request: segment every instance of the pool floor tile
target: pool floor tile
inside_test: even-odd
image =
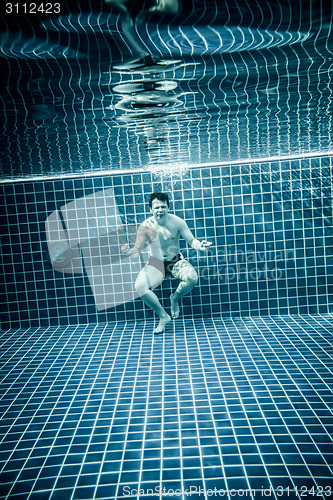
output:
[[[161,491],[161,498],[169,498],[172,491],[175,497],[203,498],[209,489],[234,498],[264,498],[263,491],[272,498],[312,498],[333,487],[333,315],[277,316],[251,318],[211,318],[178,320],[169,324],[164,335],[157,337],[152,334],[153,322],[101,324],[1,331],[1,373],[0,498],[6,500],[24,499],[35,500],[87,500],[121,498],[148,498],[151,491]]]

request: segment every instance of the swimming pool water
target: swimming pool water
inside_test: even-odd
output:
[[[161,490],[160,498],[204,498],[214,494],[226,498],[330,498],[333,486],[332,351],[332,226],[332,8],[325,0],[243,0],[174,0],[150,3],[61,0],[60,13],[22,12],[27,4],[15,4],[13,13],[0,12],[0,138],[1,272],[4,295],[0,336],[0,498],[7,500],[79,500],[134,498],[147,499]],[[147,198],[154,189],[169,192],[172,211],[185,219],[196,237],[214,242],[209,253],[203,257],[183,245],[182,251],[199,272],[199,284],[182,300],[181,317],[167,326],[165,335],[153,336],[155,318],[140,300],[121,299],[118,287],[130,284],[129,272],[111,273],[120,236],[131,243],[136,227],[148,215]],[[71,271],[53,267],[48,245],[50,218],[58,224],[59,242],[69,240],[76,259]],[[174,282],[168,280],[156,291],[167,309]]]
[[[1,14],[0,66],[3,76],[0,83],[0,157],[2,178],[24,178],[138,169],[159,170],[171,169],[181,171],[184,166],[319,153],[332,151],[332,11],[330,3],[324,0],[218,1],[181,1],[177,14],[162,15],[139,12],[142,6],[132,1],[125,3],[128,14],[127,31],[123,26],[120,10],[102,2],[62,0],[60,14]],[[137,44],[143,47],[146,56],[135,52]]]

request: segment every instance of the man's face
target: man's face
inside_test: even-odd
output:
[[[169,208],[166,202],[158,200],[159,199],[154,199],[152,203],[152,207],[151,210],[155,219],[158,221],[162,221],[165,217],[167,214],[169,210]]]

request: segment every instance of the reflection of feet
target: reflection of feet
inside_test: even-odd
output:
[[[160,318],[160,320],[158,326],[155,328],[154,333],[155,334],[162,334],[165,330],[165,325],[171,321],[171,319],[169,315],[168,314],[164,317]]]
[[[179,315],[180,311],[178,300],[175,300],[173,295],[172,293],[170,297],[171,309],[171,315],[173,319],[177,319]]]

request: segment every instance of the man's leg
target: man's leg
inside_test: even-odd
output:
[[[158,315],[160,319],[159,323],[157,327],[154,331],[154,333],[163,333],[165,326],[171,319],[162,306],[157,296],[150,288],[155,288],[159,284],[160,284],[164,277],[163,273],[154,267],[147,264],[140,272],[137,278],[135,285],[136,290],[144,302]]]
[[[196,284],[198,280],[198,276],[195,270],[191,264],[187,261],[183,259],[177,262],[172,269],[171,273],[175,278],[180,279],[180,283],[174,293],[170,295],[171,309],[171,314],[174,319],[178,318],[180,310],[179,309],[179,300],[186,294],[191,291]]]

